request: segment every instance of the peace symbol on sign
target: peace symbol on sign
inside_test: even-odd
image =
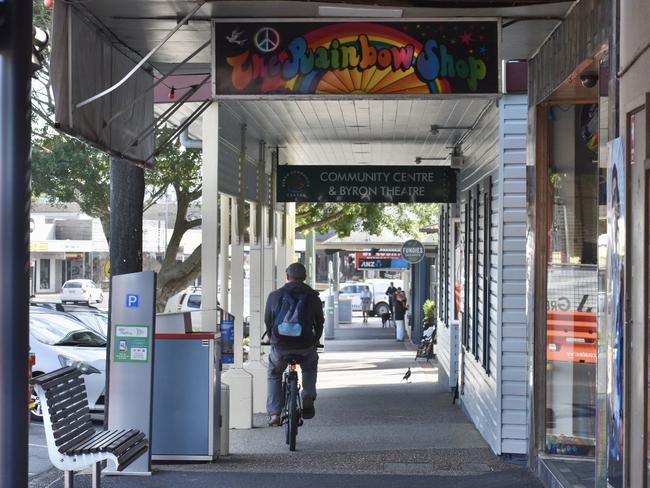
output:
[[[262,27],[255,33],[254,38],[254,43],[257,48],[262,52],[266,53],[274,51],[279,45],[280,41],[280,36],[277,30],[273,28],[269,27]]]

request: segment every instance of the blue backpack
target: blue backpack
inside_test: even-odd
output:
[[[275,327],[278,335],[288,337],[301,337],[303,330],[303,326],[300,321],[307,295],[301,294],[297,300],[289,293],[285,291],[280,301],[274,317]]]

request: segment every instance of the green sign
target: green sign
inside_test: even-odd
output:
[[[147,325],[115,325],[114,356],[114,362],[148,363],[150,359],[150,339],[149,335],[150,327]]]

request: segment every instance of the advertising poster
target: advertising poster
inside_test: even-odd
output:
[[[149,327],[146,325],[115,325],[114,358],[114,362],[124,362],[145,363],[149,361],[150,357],[149,344],[150,340],[149,333]]]
[[[624,427],[624,353],[625,319],[624,314],[625,248],[625,156],[623,138],[618,138],[610,141],[607,183],[607,222],[608,226],[607,291],[608,304],[607,309],[608,344],[607,353],[607,433],[608,437],[607,460],[607,478],[609,486],[616,488],[623,488],[624,463],[623,459],[625,434]]]
[[[234,364],[234,320],[228,319],[221,320],[220,329],[222,340],[221,344],[222,362],[224,364]]]
[[[271,20],[267,22],[227,21],[213,23],[215,96],[252,95],[351,95],[496,94],[499,90],[499,24],[496,20],[476,21],[447,21],[423,19],[419,21],[324,21],[316,22]]]

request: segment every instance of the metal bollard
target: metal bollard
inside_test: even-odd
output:
[[[229,455],[229,405],[230,401],[229,396],[229,386],[223,383],[221,385],[221,417],[220,440],[219,456],[225,456]]]

